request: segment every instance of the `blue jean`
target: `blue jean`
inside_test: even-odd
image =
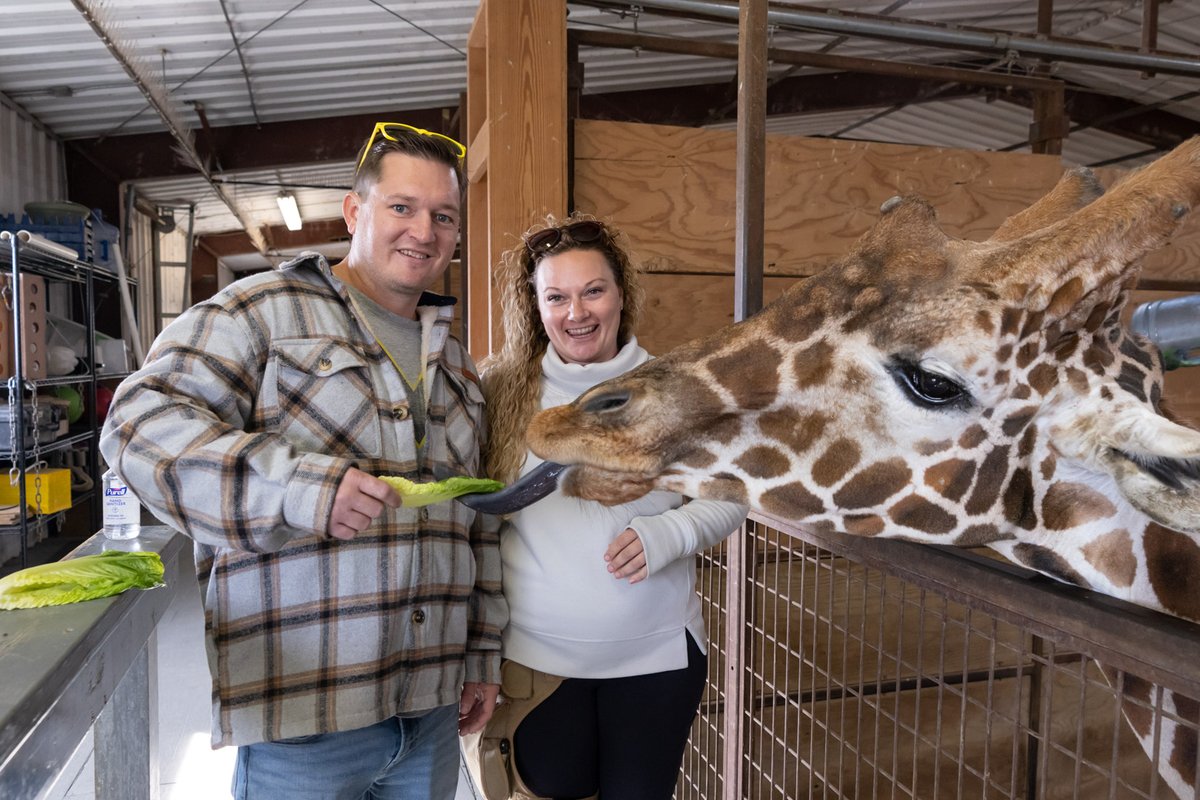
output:
[[[233,781],[234,800],[417,800],[453,800],[457,789],[459,756],[456,704],[435,709],[422,716],[392,718],[361,729],[268,742],[239,747]]]

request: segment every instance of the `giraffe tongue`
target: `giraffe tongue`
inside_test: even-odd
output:
[[[511,485],[497,492],[464,494],[458,497],[457,501],[477,511],[493,514],[509,514],[520,510],[545,497],[557,487],[559,475],[568,467],[554,462],[544,462]]]

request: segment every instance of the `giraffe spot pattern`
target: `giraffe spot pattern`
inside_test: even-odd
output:
[[[875,312],[883,302],[883,296],[878,287],[868,286],[857,293],[852,303],[852,314],[842,322],[842,331],[847,334],[853,333],[868,326],[875,319]]]
[[[1018,457],[1023,461],[1027,460],[1033,451],[1037,441],[1037,434],[1038,430],[1037,426],[1029,426],[1025,430],[1018,445]]]
[[[1153,686],[1150,682],[1129,672],[1124,672],[1123,694],[1127,699],[1122,705],[1122,709],[1131,726],[1140,737],[1147,737],[1151,733],[1153,721],[1151,710],[1152,702],[1151,694]]]
[[[682,466],[698,469],[704,469],[713,465],[717,460],[717,456],[706,449],[702,449],[693,450],[677,462]]]
[[[1035,406],[1023,408],[1009,415],[1002,424],[1002,430],[1005,436],[1009,437],[1013,437],[1025,429],[1037,413],[1039,409]]]
[[[1001,334],[1005,336],[1012,336],[1017,333],[1018,327],[1023,314],[1022,309],[1012,306],[1006,306],[1001,313]]]
[[[1027,315],[1023,323],[1021,331],[1018,336],[1018,340],[1025,340],[1042,331],[1045,318],[1044,312],[1040,311],[1036,311]]]
[[[1018,467],[1014,471],[1004,494],[1004,506],[1006,519],[1014,525],[1027,530],[1033,530],[1038,524],[1032,478],[1028,469],[1024,467]]]
[[[1052,351],[1053,355],[1060,363],[1068,360],[1074,355],[1080,344],[1081,340],[1076,332],[1072,331],[1060,336],[1054,344]]]
[[[825,487],[832,486],[858,465],[861,457],[860,449],[857,443],[851,440],[843,438],[839,438],[828,445],[823,454],[817,459],[812,468],[812,478],[817,485]]]
[[[705,429],[705,435],[720,444],[728,445],[742,432],[742,419],[734,414],[720,416]]]
[[[1191,577],[1200,573],[1200,547],[1185,534],[1172,530],[1151,521],[1143,535],[1143,546],[1145,551],[1149,578],[1156,595],[1168,611],[1194,621],[1200,621],[1200,594],[1191,583]]]
[[[1113,394],[1108,386],[1102,386],[1100,390],[1100,395],[1103,400],[1107,401],[1111,401],[1113,398]]]
[[[1089,387],[1089,382],[1086,374],[1077,368],[1071,367],[1067,369],[1067,380],[1073,390],[1077,393],[1082,394],[1087,394]]]
[[[833,369],[833,348],[826,340],[821,340],[797,353],[793,360],[793,368],[797,385],[806,388],[823,385],[827,382]]]
[[[1174,691],[1173,695],[1178,716],[1191,724],[1181,724],[1176,726],[1169,763],[1177,770],[1189,786],[1195,786],[1198,744],[1197,722],[1200,718],[1200,702]]]
[[[864,508],[878,505],[903,489],[909,484],[912,474],[907,464],[901,459],[895,458],[878,463],[871,464],[856,474],[834,494],[834,504],[842,508]]]
[[[802,483],[797,481],[767,490],[760,498],[760,504],[767,513],[790,520],[801,520],[805,517],[822,513],[825,508],[824,503],[807,489]]]
[[[1051,298],[1047,308],[1048,313],[1053,317],[1062,317],[1076,307],[1084,293],[1084,286],[1081,278],[1077,276],[1072,278],[1057,289]]]
[[[1147,371],[1153,371],[1154,367],[1153,358],[1149,352],[1138,345],[1136,341],[1130,336],[1125,336],[1121,342],[1120,347],[1120,352],[1125,356],[1140,365]]]
[[[1001,369],[996,371],[992,379],[993,382],[997,384],[1003,384],[1008,383],[1010,375],[1009,371],[1006,369]],[[981,378],[987,378],[987,372],[986,368],[978,373]]]
[[[963,449],[969,450],[973,449],[986,440],[987,434],[985,430],[977,424],[973,424],[960,436],[958,444]]]
[[[1119,386],[1145,404],[1147,398],[1144,388],[1146,375],[1137,365],[1127,362],[1122,367],[1116,381]]]
[[[797,305],[778,305],[767,321],[770,334],[786,342],[800,342],[809,338],[820,329],[824,321],[821,312],[817,310],[825,306],[812,304],[811,300],[806,305],[802,299]],[[805,309],[798,312],[793,310],[798,307]]]
[[[1109,308],[1105,304],[1100,304],[1092,309],[1083,327],[1088,332],[1094,333],[1100,329],[1104,324],[1109,312]]]
[[[799,454],[807,451],[823,432],[830,420],[827,416],[818,412],[803,413],[790,409],[784,409],[763,413],[758,420],[758,427],[764,435],[781,443],[791,452]]]
[[[1162,387],[1156,381],[1151,387],[1149,401],[1153,409],[1157,412],[1161,411]]]
[[[1041,395],[1045,396],[1058,384],[1058,368],[1050,363],[1042,362],[1029,371],[1027,378],[1029,385]]]
[[[886,527],[885,521],[877,515],[871,514],[864,515],[856,514],[851,514],[844,517],[845,534],[859,536],[876,536],[884,531]]]
[[[975,464],[971,461],[960,459],[950,459],[934,465],[927,469],[925,473],[925,484],[942,496],[956,502],[963,496],[970,487],[975,471]]]
[[[996,541],[1015,538],[1013,536],[1001,533],[995,524],[985,523],[970,526],[954,540],[953,544],[962,547],[982,546]]]
[[[916,443],[914,447],[918,454],[925,456],[930,456],[948,449],[954,444],[949,440],[944,440],[934,441],[922,439]]]
[[[1015,399],[1022,400],[1029,399],[1032,395],[1032,389],[1026,384],[1019,384],[1012,390],[1012,397]]]
[[[782,358],[781,352],[760,340],[748,344],[728,354],[712,358],[708,363],[708,367],[715,380],[732,395],[739,409],[755,410],[764,408],[772,404],[778,395],[779,383],[779,372],[777,368],[761,369],[763,363],[774,365]]]
[[[1050,485],[1046,492],[1041,505],[1043,524],[1047,529],[1056,531],[1070,529],[1096,520],[1109,518],[1117,514],[1117,509],[1109,499],[1095,490],[1083,484],[1071,482],[1058,482]]]
[[[733,463],[753,478],[773,478],[784,474],[790,469],[791,463],[787,455],[775,447],[762,445],[757,445],[749,449]]]
[[[1021,369],[1027,368],[1041,353],[1041,344],[1036,340],[1031,340],[1020,346],[1016,355],[1016,365]]]
[[[1085,558],[1097,571],[1103,573],[1115,586],[1126,587],[1131,586],[1136,575],[1137,560],[1133,550],[1132,538],[1126,530],[1120,529],[1106,533],[1084,546],[1081,551]]]
[[[977,328],[985,334],[990,335],[994,333],[995,329],[995,324],[990,313],[986,309],[982,309],[976,312],[975,319],[975,324]]]
[[[889,510],[890,517],[896,524],[931,534],[947,534],[956,527],[957,519],[950,513],[925,498],[912,494],[895,503]]]
[[[705,497],[723,500],[748,506],[748,493],[745,485],[741,480],[724,473],[722,477],[716,477],[701,484],[700,494]]]
[[[996,364],[1003,364],[1008,361],[1012,354],[1012,343],[1003,343],[998,349],[996,353]]]
[[[1056,457],[1052,454],[1048,454],[1042,461],[1039,468],[1042,479],[1046,481],[1050,480],[1056,470]]]
[[[1021,563],[1028,567],[1066,582],[1081,586],[1085,588],[1090,588],[1089,584],[1070,566],[1062,556],[1047,548],[1037,545],[1026,543],[1021,543],[1013,546],[1013,555]]]
[[[1104,375],[1115,359],[1112,353],[1100,340],[1093,340],[1092,344],[1083,354],[1082,360],[1085,367],[1097,375]]]
[[[1006,445],[993,448],[984,459],[979,468],[973,491],[966,503],[965,510],[972,515],[980,515],[990,509],[998,498],[1005,478],[1007,474],[1009,447]]]

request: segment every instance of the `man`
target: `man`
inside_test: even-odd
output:
[[[508,615],[501,592],[496,525],[453,501],[410,510],[378,475],[395,474],[425,482],[445,473],[477,475],[484,411],[475,367],[461,344],[449,335],[453,300],[428,293],[452,258],[460,221],[462,145],[435,134],[397,124],[380,124],[367,143],[342,211],[353,239],[348,256],[331,268],[319,254],[305,254],[269,273],[244,278],[181,315],[158,337],[143,367],[118,388],[100,440],[104,458],[156,515],[193,538],[204,596],[209,663],[213,679],[213,745],[239,745],[233,791],[238,798],[453,798],[457,781],[457,733],[478,730],[490,716],[498,692],[500,631]]]

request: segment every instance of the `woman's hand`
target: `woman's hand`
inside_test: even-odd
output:
[[[604,558],[608,564],[607,569],[617,579],[628,578],[630,585],[644,580],[648,575],[647,564],[643,545],[636,531],[631,528],[627,528],[612,541],[606,551]]]

